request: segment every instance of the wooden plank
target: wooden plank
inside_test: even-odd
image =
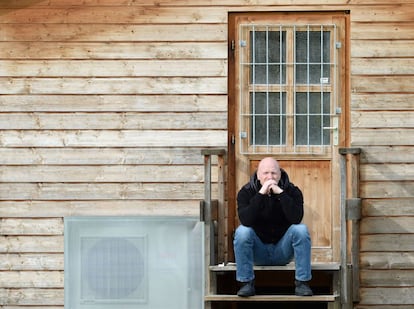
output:
[[[414,72],[414,59],[404,58],[352,58],[351,63],[351,74],[354,75],[412,75]],[[406,49],[406,47],[403,48]]]
[[[12,79],[0,77],[0,84],[3,94],[71,94],[107,94],[109,95],[114,93],[121,94],[182,94],[186,95],[191,94],[226,94],[227,88],[227,82],[225,77],[159,77],[155,78],[145,77],[127,78],[129,77],[111,78],[96,78],[92,77],[82,78],[72,78],[68,77],[58,78],[14,78]]]
[[[188,199],[182,200],[168,200],[168,202],[157,200],[102,200],[101,199],[87,201],[83,200],[67,201],[46,200],[38,201],[34,200],[22,201],[0,201],[0,216],[14,218],[26,217],[39,218],[77,216],[93,216],[97,214],[104,216],[143,216],[147,215],[151,216],[155,215],[164,216],[187,216],[198,217],[199,213],[199,200],[192,200]]]
[[[389,4],[390,2],[386,0],[351,0],[347,2],[354,5],[369,4],[375,5],[382,4]],[[403,5],[406,3],[411,4],[412,2],[412,0],[399,0],[393,3],[395,3],[395,4],[399,3],[399,4]]]
[[[156,59],[160,60],[165,59],[225,59],[227,56],[227,42],[184,42],[134,42],[136,41],[122,42],[107,41],[101,42],[72,42],[68,41],[56,42],[21,41],[23,42],[0,42],[0,58],[5,59],[31,59],[35,57],[37,59],[56,59],[60,60],[67,59]]]
[[[351,96],[351,106],[353,111],[360,110],[373,110],[371,111],[385,110],[389,111],[396,110],[407,110],[411,111],[414,110],[414,106],[412,103],[414,99],[414,94],[406,93],[372,93],[368,94],[360,93],[352,93]]]
[[[414,285],[414,270],[410,270],[406,269],[402,270],[394,270],[363,270],[360,272],[361,284],[363,286],[388,287],[409,287]]]
[[[412,128],[414,121],[414,111],[403,111],[374,111],[370,112],[364,111],[355,111],[351,112],[351,126],[355,128]]]
[[[361,162],[362,164],[377,163],[414,163],[414,148],[410,146],[370,146],[369,148],[365,149],[362,152],[360,156]]]
[[[364,269],[395,269],[399,270],[406,269],[412,269],[412,265],[414,264],[414,252],[384,252],[380,254],[376,252],[363,252],[360,257],[360,266]]]
[[[21,131],[10,130],[0,132],[0,145],[3,147],[98,147],[227,147],[227,132],[224,130],[220,131],[214,130],[206,130],[201,132],[197,130],[182,130],[178,131],[168,130],[120,130],[116,131],[110,130],[59,131],[53,130],[27,130]]]
[[[368,22],[372,23],[385,22],[411,22],[414,20],[412,18],[414,14],[414,6],[410,5],[406,5],[402,7],[400,3],[393,3],[389,5],[380,5],[382,3],[374,3],[379,5],[366,5],[365,1],[359,5],[353,6],[351,10],[352,22]]]
[[[407,233],[405,234],[389,234],[367,235],[361,235],[361,252],[367,252],[365,251],[376,252],[393,252],[405,252],[414,251],[414,244],[412,240],[412,233]]]
[[[103,0],[97,1],[99,0],[49,0],[46,2],[34,2],[31,0],[11,0],[4,3],[0,3],[2,8],[23,8],[29,5],[35,8],[40,8],[61,7],[65,8],[69,6],[75,8],[79,6],[87,7],[99,5],[102,6],[113,6],[117,7],[122,6],[126,6],[134,8],[138,6],[150,6],[154,5],[154,0],[140,0],[139,2],[135,2],[128,0]],[[199,0],[195,3],[191,0],[159,0],[156,5],[162,8],[164,7],[199,6],[205,7],[214,6],[222,6],[223,2],[219,0]],[[368,4],[375,5],[388,5],[391,3],[386,0],[330,0],[325,2],[333,6],[342,5],[347,5],[349,10],[349,5],[355,5],[357,9],[359,6]],[[298,1],[286,0],[282,0],[277,2],[278,5],[290,5],[294,4],[300,6],[310,5],[311,6],[316,6],[321,5],[321,0],[304,0]],[[237,0],[229,0],[224,3],[229,6],[233,6],[242,5],[247,7],[251,6],[251,2],[241,2]],[[274,6],[275,2],[271,0],[261,0],[259,4],[267,6]],[[399,0],[394,4],[411,4],[412,0]]]
[[[0,101],[0,106],[3,111],[14,112],[92,112],[96,113],[101,112],[185,112],[189,113],[194,112],[226,112],[227,106],[227,95],[204,95],[200,94],[194,95],[170,95],[166,94],[152,95],[137,94],[127,95],[110,94],[106,95],[88,94],[90,95],[69,95],[61,94],[41,95],[31,94],[3,95]]]
[[[157,24],[172,23],[170,24],[190,23],[194,24],[201,23],[227,23],[227,13],[229,9],[238,10],[233,5],[228,8],[220,5],[214,6],[172,7],[165,8],[158,6],[154,7],[148,6],[135,6],[134,10],[131,10],[130,5],[104,6],[99,7],[93,7],[83,6],[81,10],[70,7],[28,7],[23,10],[7,9],[0,9],[0,15],[4,16],[4,23],[19,23],[23,24],[50,23],[86,23],[107,24],[114,23],[145,24],[152,23]],[[357,6],[352,12],[352,17],[353,21],[364,22],[381,22],[404,21],[412,21],[413,8],[407,5],[403,11],[400,5],[394,4],[395,5]],[[283,5],[283,1],[277,5]]]
[[[37,148],[0,148],[0,165],[76,165],[151,165],[199,165],[203,163],[202,157],[200,154],[200,148],[185,148],[181,147],[171,148],[150,147],[136,148]],[[216,160],[212,162],[216,164]]]
[[[2,276],[0,276],[0,288],[64,288],[64,275],[63,271],[2,271]]]
[[[354,22],[351,26],[351,46],[354,40],[388,40],[391,38],[397,40],[414,40],[414,32],[412,31],[414,24],[411,22],[397,23],[399,22],[383,23],[375,23],[375,27],[373,27],[372,23],[362,23]]]
[[[373,305],[378,304],[400,305],[414,304],[414,287],[403,287],[399,288],[383,287],[374,287],[370,288],[368,287],[364,287],[360,289],[361,300],[360,303],[368,305],[369,304]]]
[[[0,221],[0,235],[63,235],[64,226],[63,222],[63,218],[34,219],[21,218],[2,218]]]
[[[74,183],[0,183],[0,200],[13,200],[17,201],[26,200],[97,200],[127,200],[144,199],[163,200],[163,202],[171,200],[184,200],[188,199],[197,200],[201,200],[204,192],[202,183],[176,183],[174,184],[168,183]],[[213,187],[215,195],[218,189]]]
[[[88,1],[80,0],[50,0],[46,3],[41,2],[35,3],[29,0],[19,0],[21,1],[12,0],[6,3],[1,3],[1,7],[8,8],[21,8],[30,5],[34,7],[60,7],[75,6],[73,7],[82,6],[94,6],[99,4],[101,6],[129,6],[133,8],[137,6],[154,6],[154,0],[140,0],[139,2],[135,2],[128,0],[99,0],[101,1],[93,0],[86,0]],[[161,0],[156,3],[159,7],[189,6],[193,5],[206,7],[211,6],[222,6],[223,2],[219,0],[199,0],[195,3],[191,0]],[[320,4],[320,0],[301,0],[300,2],[289,0],[283,0],[278,2],[278,4],[290,5],[294,4],[309,5],[316,5]],[[358,3],[362,0],[352,0],[348,1],[344,0],[329,0],[329,4],[337,4]],[[225,1],[225,5],[234,6],[240,5],[240,1],[236,0]],[[268,6],[276,4],[271,0],[261,0],[260,4]],[[379,0],[378,3],[388,4],[390,3],[383,0]],[[246,2],[242,4],[246,6],[251,6],[251,2]],[[404,2],[409,0],[398,0]],[[369,2],[374,0],[365,0]]]
[[[48,0],[46,3],[41,1],[33,3],[33,1],[27,0],[11,0],[5,3],[1,3],[1,7],[6,8],[22,8],[30,5],[37,8],[62,7],[74,6],[72,7],[84,6],[86,7],[99,5],[102,6],[128,6],[134,8],[137,6],[145,6],[154,5],[154,0],[141,0],[138,2],[127,0],[86,0]],[[223,2],[219,0],[199,0],[195,3],[191,0],[159,0],[156,4],[160,7],[189,6],[193,5],[206,7],[223,5]],[[325,2],[334,5],[339,5],[343,4],[350,5],[356,5],[360,6],[365,4],[380,5],[388,5],[390,2],[386,0],[330,0]],[[285,0],[277,1],[277,4],[284,5],[290,5],[294,4],[299,6],[310,5],[314,6],[321,5],[321,0],[303,0],[299,1]],[[245,2],[241,3],[237,0],[229,0],[224,3],[230,6],[244,5],[245,6],[251,6],[251,2]],[[270,0],[261,0],[259,4],[269,6],[275,5],[274,1]],[[397,0],[396,4],[412,3],[412,0]]]
[[[411,76],[363,76],[359,75],[355,76],[351,79],[351,86],[352,92],[359,93],[369,92],[374,93],[388,92],[389,93],[414,92],[414,78],[411,74]]]
[[[219,112],[205,113],[201,112],[187,113],[138,113],[134,112],[122,113],[113,113],[4,113],[0,113],[0,129],[10,130],[29,130],[33,129],[38,130],[51,130],[55,129],[66,130],[81,130],[85,129],[102,130],[160,130],[171,129],[176,130],[185,129],[198,129],[203,130],[208,129],[223,130],[227,128],[227,114]]]
[[[56,254],[46,253],[40,253],[36,254],[32,253],[20,254],[6,254],[2,253],[4,254],[0,254],[0,271],[38,271],[40,270],[45,271],[49,271],[64,270],[64,255],[60,253]]]
[[[191,183],[199,183],[203,181],[204,177],[204,171],[202,166],[182,165],[124,165],[96,166],[77,165],[63,166],[48,166],[44,165],[24,166],[15,165],[2,167],[0,174],[0,182],[17,182],[21,183],[26,182],[40,182],[45,183],[54,182],[77,183],[82,182],[97,183],[120,182],[124,183],[135,182],[158,182],[163,183],[167,182],[172,183],[182,182]],[[217,169],[213,169],[213,177],[217,178]]]
[[[365,217],[380,216],[387,216],[391,217],[398,216],[414,216],[414,199],[413,197],[402,199],[395,197],[396,198],[378,199],[367,199],[363,200],[362,215]]]
[[[16,23],[21,24],[53,23],[82,24],[184,24],[195,24],[199,23],[208,24],[227,23],[227,11],[220,6],[216,7],[199,7],[195,6],[191,7],[173,7],[163,8],[159,6],[135,6],[132,11],[130,5],[106,6],[82,6],[82,9],[75,9],[72,7],[48,7],[36,8],[29,6],[21,10],[9,9],[0,9],[0,14],[2,17],[2,23],[12,24]]]
[[[316,295],[307,297],[292,295],[257,295],[249,297],[240,297],[236,295],[207,295],[204,297],[205,301],[219,301],[242,302],[333,302],[337,299],[338,295]]]
[[[320,262],[312,262],[311,266],[312,270],[323,271],[334,271],[340,269],[340,263],[332,262],[326,262],[328,263]],[[295,271],[295,262],[288,263],[290,264],[279,266],[261,266],[255,265],[254,268],[255,271]],[[210,271],[223,272],[232,272],[236,271],[236,263],[229,263],[225,265],[219,264],[221,265],[214,265],[209,267]]]
[[[363,218],[361,222],[361,234],[397,234],[414,233],[414,217],[372,217],[370,218]]]
[[[42,24],[3,24],[0,30],[0,41],[43,41],[48,42],[61,41],[84,42],[92,41],[97,42],[123,42],[132,41],[139,42],[154,41],[154,37],[159,42],[172,42],[176,41],[185,42],[198,42],[202,41],[206,42],[211,41],[222,42],[227,41],[227,24],[183,24],[179,25],[173,24],[131,24],[77,24]]]
[[[42,308],[49,309],[45,306],[55,306],[64,305],[64,290],[62,289],[51,288],[45,289],[35,288],[13,289],[8,289],[0,288],[0,300],[2,301],[1,305],[5,305],[9,306],[12,305],[18,306],[30,305],[42,305]]]
[[[123,60],[119,59],[111,60],[79,60],[74,60],[35,60],[0,60],[0,76],[5,77],[18,77],[22,76],[33,77],[91,77],[151,77],[173,77],[177,76],[184,77],[190,77],[194,76],[203,77],[216,77],[218,76],[225,77],[227,73],[227,66],[226,61],[222,59],[206,60],[194,60],[190,59],[180,60],[176,59],[172,60]],[[191,70],[187,69],[191,66]]]
[[[360,191],[361,197],[366,198],[413,198],[412,182],[398,181],[400,182],[386,182],[367,182],[361,183]]]
[[[14,253],[18,254],[25,253],[63,253],[64,247],[64,240],[63,236],[0,236],[0,253]]]
[[[369,164],[362,164],[360,168],[360,177],[361,181],[393,181],[391,180],[400,181],[407,181],[414,180],[414,164],[390,164],[382,163],[376,164],[373,163]]]
[[[414,128],[407,128],[403,130],[399,129],[359,129],[355,128],[352,133],[352,145],[355,146],[388,146],[392,145],[399,146],[403,146],[414,145],[414,139],[411,137],[414,136]]]
[[[395,305],[389,304],[391,305],[383,304],[377,304],[376,306],[375,304],[375,309],[412,309],[412,305],[408,304],[409,305]],[[359,305],[355,308],[362,309],[371,309],[374,307],[370,305],[363,305],[357,304]],[[19,307],[18,309],[20,309]]]
[[[414,50],[414,41],[410,40],[395,40],[390,38],[389,40],[355,40],[352,42],[351,55],[352,58],[377,58],[412,57],[412,50]]]

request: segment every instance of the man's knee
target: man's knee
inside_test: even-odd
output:
[[[252,228],[241,225],[236,229],[234,239],[235,242],[242,242],[246,241],[251,240],[255,233],[253,229]]]
[[[309,232],[307,226],[304,224],[295,224],[290,227],[291,231],[296,237],[305,238],[310,238]]]

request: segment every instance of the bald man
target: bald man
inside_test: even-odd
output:
[[[289,181],[288,174],[279,167],[279,163],[273,158],[267,157],[260,161],[256,172],[252,176],[249,183],[243,186],[238,193],[237,198],[239,219],[241,224],[236,230],[234,240],[234,248],[236,263],[236,279],[242,285],[237,294],[241,297],[255,296],[254,275],[253,265],[285,265],[295,259],[295,294],[299,296],[309,296],[314,295],[308,283],[311,279],[311,239],[306,225],[301,224],[304,212],[303,207],[303,196],[301,190]]]

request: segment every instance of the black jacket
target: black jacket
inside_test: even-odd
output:
[[[238,214],[241,224],[253,228],[260,239],[265,243],[277,243],[292,224],[297,224],[301,222],[304,213],[303,208],[303,196],[301,190],[289,181],[288,174],[281,168],[281,178],[278,184],[284,191],[280,194],[263,195],[259,193],[261,186],[256,173],[251,178],[249,183],[242,187],[237,196],[238,208]]]

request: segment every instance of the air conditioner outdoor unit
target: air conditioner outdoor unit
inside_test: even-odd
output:
[[[128,309],[132,308],[143,309],[203,309],[203,288],[204,284],[203,273],[204,266],[203,225],[197,218],[176,217],[66,217],[65,225],[65,309]]]

